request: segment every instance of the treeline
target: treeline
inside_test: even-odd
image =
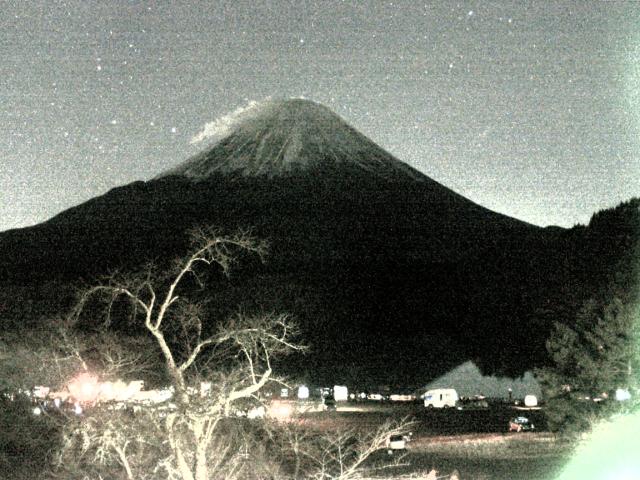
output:
[[[575,262],[582,266],[582,273],[586,288],[580,289],[573,300],[581,303],[574,315],[567,317],[558,315],[545,346],[549,355],[547,365],[535,371],[548,402],[547,414],[552,430],[583,431],[592,426],[595,421],[615,413],[632,411],[639,405],[640,389],[640,200],[634,199],[613,209],[594,214],[588,227],[579,227],[576,232],[582,236],[585,259]]]

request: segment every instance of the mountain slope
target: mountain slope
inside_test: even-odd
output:
[[[297,100],[267,101],[254,108],[230,134],[205,151],[162,175],[180,175],[194,179],[203,179],[214,173],[239,173],[243,175],[264,176],[271,177],[305,171],[312,171],[329,167],[354,166],[371,174],[388,179],[406,178],[421,181],[428,180],[423,175],[393,157],[370,140],[355,130],[335,114],[325,107],[307,100]]]
[[[539,228],[485,209],[398,161],[322,106],[297,100],[272,102],[241,121],[224,137],[200,154],[152,180],[125,185],[60,214],[36,227],[0,233],[0,319],[6,329],[17,322],[38,322],[69,305],[65,287],[116,269],[129,271],[152,260],[161,264],[185,252],[189,241],[184,231],[196,225],[214,225],[225,231],[249,227],[272,246],[267,266],[244,262],[229,282],[215,280],[206,294],[211,300],[211,318],[221,319],[236,309],[291,312],[299,321],[313,353],[286,365],[292,373],[318,381],[369,384],[376,382],[418,385],[471,358],[490,371],[519,374],[544,360],[544,342],[554,316],[537,317],[541,308],[562,313],[571,309],[555,291],[571,280],[577,298],[592,288],[582,267],[588,263],[591,277],[610,268],[588,257],[576,268],[566,258],[580,258],[588,231]]]
[[[5,251],[14,252],[0,263],[6,278],[27,279],[42,275],[69,278],[127,266],[178,251],[182,231],[198,223],[216,224],[226,228],[249,227],[278,244],[290,245],[299,257],[324,262],[323,257],[332,256],[335,261],[347,261],[364,256],[395,261],[396,257],[426,259],[430,262],[452,262],[469,255],[475,255],[505,236],[535,234],[539,228],[488,210],[459,195],[403,163],[348,126],[344,121],[324,107],[306,100],[270,101],[241,122],[225,137],[203,152],[148,182],[138,182],[116,189],[60,214],[39,226],[3,234],[0,238]]]

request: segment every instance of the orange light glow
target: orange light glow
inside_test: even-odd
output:
[[[69,382],[68,387],[69,392],[72,397],[79,402],[84,403],[92,403],[96,401],[100,392],[100,386],[97,377],[88,373],[82,373]]]
[[[268,415],[273,418],[281,421],[289,419],[292,416],[293,410],[292,406],[289,403],[277,401],[273,401],[269,407],[268,411]]]

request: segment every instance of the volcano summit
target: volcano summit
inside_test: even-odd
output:
[[[396,159],[350,126],[326,107],[307,100],[294,99],[266,101],[255,106],[245,113],[230,134],[219,141],[209,149],[162,175],[183,175],[189,178],[203,179],[217,172],[270,177],[302,172],[334,169],[343,166],[354,166],[380,177],[390,179],[406,177],[410,179],[421,180],[425,177],[404,163]]]

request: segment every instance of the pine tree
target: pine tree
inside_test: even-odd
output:
[[[640,392],[640,361],[638,311],[632,303],[625,304],[617,297],[602,306],[593,300],[586,303],[579,312],[573,325],[557,323],[546,345],[553,365],[536,371],[536,375],[541,384],[547,403],[547,416],[551,430],[580,431],[588,429],[596,419],[631,406],[632,402],[616,402],[615,397],[616,389],[628,390],[636,400]]]

